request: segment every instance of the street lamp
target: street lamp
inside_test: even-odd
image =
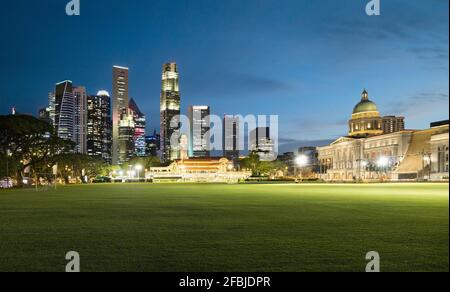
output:
[[[302,154],[296,157],[298,158],[295,159],[296,167],[297,165],[296,170],[298,166],[299,168],[300,166],[300,170],[301,180],[303,180],[302,175],[302,171],[304,167],[308,165],[309,161],[309,160],[308,156]],[[297,177],[297,174],[296,175]]]
[[[140,171],[142,171],[143,167],[144,166],[137,164],[139,165],[137,165],[133,168],[137,171],[138,177],[139,180],[140,178]]]

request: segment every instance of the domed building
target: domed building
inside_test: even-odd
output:
[[[338,139],[327,146],[317,148],[320,171],[320,178],[326,181],[378,181],[382,180],[395,181],[404,181],[423,180],[448,181],[448,150],[449,128],[448,121],[434,123],[426,130],[405,130],[404,117],[394,116],[381,116],[376,104],[370,100],[368,92],[364,89],[360,102],[354,107],[351,119],[349,123],[349,132],[347,136]]]
[[[353,112],[352,117],[349,123],[349,137],[360,138],[365,138],[373,136],[381,135],[383,134],[382,123],[383,125],[383,120],[379,112],[376,104],[370,100],[368,92],[364,89],[361,100],[354,108]]]

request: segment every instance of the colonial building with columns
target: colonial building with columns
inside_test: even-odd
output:
[[[381,117],[376,104],[370,100],[368,92],[364,91],[360,102],[355,106],[349,124],[349,132],[348,136],[340,138],[328,146],[318,148],[321,178],[327,181],[366,181],[377,180],[400,181],[431,180],[439,181],[448,179],[448,160],[449,128],[448,121],[433,124],[428,130],[408,130],[404,129],[403,117]],[[400,127],[385,129],[385,120],[394,118],[399,122]]]

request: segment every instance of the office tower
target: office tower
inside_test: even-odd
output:
[[[76,153],[86,154],[87,149],[86,149],[87,113],[87,93],[86,88],[82,86],[74,87],[73,86],[74,104],[74,140],[76,145],[75,150]]]
[[[119,151],[117,164],[122,164],[127,162],[134,157],[134,152],[135,148],[134,139],[135,131],[134,114],[131,109],[127,108],[122,111],[121,117],[119,122],[118,135],[118,147]]]
[[[209,134],[210,128],[210,106],[190,106],[189,109],[190,133],[189,146],[189,157],[210,157],[210,138]]]
[[[390,116],[386,116],[382,118],[382,129],[384,134],[388,134],[398,132],[405,130],[405,119],[404,117]]]
[[[223,155],[228,159],[236,163],[239,159],[239,151],[240,145],[239,134],[240,136],[239,128],[240,124],[239,121],[239,117],[229,116],[225,115],[223,125]]]
[[[273,161],[275,153],[274,148],[274,143],[270,137],[270,127],[259,127],[250,132],[250,151],[254,152],[260,156],[260,161]]]
[[[95,96],[88,96],[87,101],[87,154],[91,156],[99,157],[103,158],[106,162],[111,163],[112,132],[111,109],[111,102],[109,93],[106,91],[99,91]]]
[[[161,148],[163,161],[171,161],[179,158],[179,145],[171,145],[171,136],[179,131],[180,100],[179,81],[179,75],[177,65],[176,63],[168,63],[163,65],[162,80],[162,85],[160,103],[160,120]]]
[[[55,98],[55,94],[54,92],[50,92],[48,95],[48,103],[49,117],[51,121],[51,125],[54,126],[55,126],[55,102],[56,102]]]
[[[153,135],[145,137],[146,147],[146,156],[158,156],[158,152],[160,149],[160,136],[155,130],[153,134]]]
[[[74,135],[74,98],[72,81],[67,80],[56,84],[55,91],[55,122],[54,127],[58,137],[75,142]]]
[[[124,67],[116,66],[113,67],[112,102],[112,116],[113,124],[112,135],[113,139],[112,148],[112,163],[116,165],[119,161],[119,154],[121,150],[119,148],[119,129],[123,113],[127,110],[129,103],[128,79],[129,69]]]
[[[141,112],[134,99],[132,98],[129,103],[129,108],[133,111],[134,119],[135,131],[134,138],[135,150],[135,155],[141,157],[146,156],[146,143],[145,139],[146,121],[146,116]]]

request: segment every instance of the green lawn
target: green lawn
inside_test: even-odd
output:
[[[36,193],[31,190],[18,190],[0,191],[0,271],[65,271],[65,253],[74,250],[81,254],[81,271],[358,271],[365,271],[365,254],[371,250],[381,253],[381,271],[449,271],[449,184],[320,185],[205,185],[183,184],[113,184],[107,185],[61,187],[57,190]]]

